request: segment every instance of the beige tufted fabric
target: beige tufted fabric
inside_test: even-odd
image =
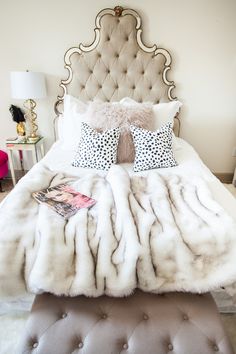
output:
[[[164,102],[172,100],[171,91],[174,86],[173,82],[168,81],[167,76],[167,72],[170,68],[171,60],[171,56],[166,50],[159,48],[155,45],[151,48],[147,47],[142,43],[141,36],[141,19],[135,11],[127,9],[122,11],[119,17],[115,15],[115,11],[111,9],[107,9],[100,12],[96,19],[95,40],[91,46],[86,47],[81,44],[77,48],[75,47],[68,50],[65,56],[65,66],[69,72],[69,78],[61,81],[61,85],[64,90],[63,96],[57,98],[62,101],[65,92],[86,101],[97,99],[104,101],[118,101],[125,96],[130,97],[140,102],[147,101],[155,103]]]
[[[139,354],[211,354],[216,353],[233,354],[233,350],[224,331],[217,308],[210,294],[200,295],[177,293],[171,293],[163,295],[146,294],[139,291],[127,298],[111,298],[104,296],[92,299],[81,296],[73,298],[57,297],[47,294],[36,296],[23,338],[17,354],[37,354],[110,354],[126,353]]]
[[[77,47],[73,47],[68,50],[65,55],[65,67],[68,71],[68,78],[60,81],[63,92],[55,104],[56,117],[54,120],[54,133],[56,138],[56,124],[57,118],[63,111],[63,98],[66,93],[70,94],[84,101],[93,100],[98,100],[106,102],[114,101],[118,101],[124,97],[130,97],[139,102],[144,102],[146,101],[154,103],[165,102],[175,99],[172,91],[175,87],[174,81],[169,81],[168,74],[171,67],[171,56],[168,51],[155,45],[148,47],[142,42],[142,32],[141,19],[138,13],[131,9],[124,9],[118,6],[114,9],[104,9],[97,16],[95,22],[95,38],[92,44],[88,46],[81,44]],[[176,117],[174,132],[179,136],[180,124],[180,119]]]

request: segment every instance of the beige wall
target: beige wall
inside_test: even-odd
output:
[[[123,1],[118,4],[136,9],[142,15],[144,32],[143,38],[148,45],[155,43],[165,47],[172,53],[173,61],[173,69],[168,78],[175,80],[177,86],[176,95],[185,104],[181,115],[182,125],[182,136],[194,146],[206,164],[215,172],[232,172],[236,161],[232,156],[232,150],[236,143],[236,90],[235,86],[236,72],[236,0],[147,0],[143,1],[131,0]],[[63,1],[59,0],[36,0],[6,1],[0,0],[0,46],[1,50],[0,69],[0,148],[4,148],[4,141],[6,137],[15,135],[15,125],[11,120],[8,108],[11,103],[22,104],[10,98],[9,72],[27,69],[46,73],[48,88],[48,99],[38,102],[38,111],[40,131],[47,139],[47,148],[54,141],[52,136],[53,104],[59,91],[58,83],[67,73],[63,67],[63,56],[66,49],[77,44],[81,41],[89,44],[93,38],[94,19],[98,11],[106,7],[114,7],[117,3],[111,0],[92,1],[72,0]]]

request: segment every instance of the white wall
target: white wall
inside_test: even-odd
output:
[[[94,20],[97,13],[105,7],[113,7],[118,4],[136,9],[143,18],[144,40],[149,46],[155,42],[169,50],[173,58],[172,72],[169,73],[169,79],[173,79],[176,83],[177,88],[175,92],[184,105],[181,115],[182,125],[182,136],[194,146],[204,161],[213,172],[232,172],[235,165],[236,159],[231,156],[233,147],[236,146],[236,91],[235,87],[236,69],[236,42],[235,38],[236,30],[236,0],[147,0],[143,1],[131,0],[124,0],[119,3],[109,0],[92,1],[72,0],[39,0],[10,0],[6,1],[0,0],[0,46],[1,50],[0,63],[0,148],[4,148],[5,137],[15,136],[15,123],[11,121],[11,117],[8,110],[10,103],[23,104],[11,99],[10,95],[9,72],[27,69],[46,73],[48,88],[48,99],[38,102],[38,120],[41,132],[47,139],[47,148],[53,142],[52,127],[52,121],[54,116],[53,107],[57,94],[61,93],[58,86],[60,79],[68,75],[64,68],[63,57],[65,52],[68,48],[81,42],[89,44],[93,39]]]

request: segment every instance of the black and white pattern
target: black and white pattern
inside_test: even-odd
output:
[[[107,130],[101,133],[100,133],[93,129],[86,123],[82,122],[81,125],[81,136],[77,152],[71,166],[77,167],[92,168],[104,170],[108,170],[114,162],[116,164],[117,156],[117,147],[120,133],[120,129],[118,128]]]
[[[158,168],[173,167],[177,165],[176,161],[173,155],[172,146],[172,123],[167,123],[160,128],[156,131],[152,132],[132,125],[130,127],[131,130],[135,148],[135,152],[134,171],[137,172],[150,169]]]

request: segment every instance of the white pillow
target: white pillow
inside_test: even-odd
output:
[[[65,95],[64,100],[64,111],[63,116],[60,122],[59,129],[59,136],[63,143],[62,148],[70,150],[76,150],[78,142],[80,138],[81,132],[81,122],[86,120],[87,111],[90,103],[85,103],[74,97],[69,95]]]
[[[171,102],[155,104],[152,105],[154,118],[153,121],[153,126],[152,128],[154,131],[160,128],[163,124],[172,123],[173,126],[175,116],[179,111],[182,104],[180,101],[169,101]],[[128,105],[132,105],[137,104],[137,102],[129,97],[124,97],[120,102],[121,104]]]
[[[59,117],[58,124],[58,136],[61,141],[62,139],[62,148],[70,150],[77,150],[77,145],[81,135],[81,122],[87,122],[88,118],[87,116],[88,110],[92,101],[86,102],[86,103],[81,101],[75,97],[67,94],[64,97],[64,112],[62,116],[63,117]]]
[[[63,143],[63,121],[64,119],[63,114],[60,114],[60,115],[57,120],[56,123],[56,128],[58,140],[62,141]]]

